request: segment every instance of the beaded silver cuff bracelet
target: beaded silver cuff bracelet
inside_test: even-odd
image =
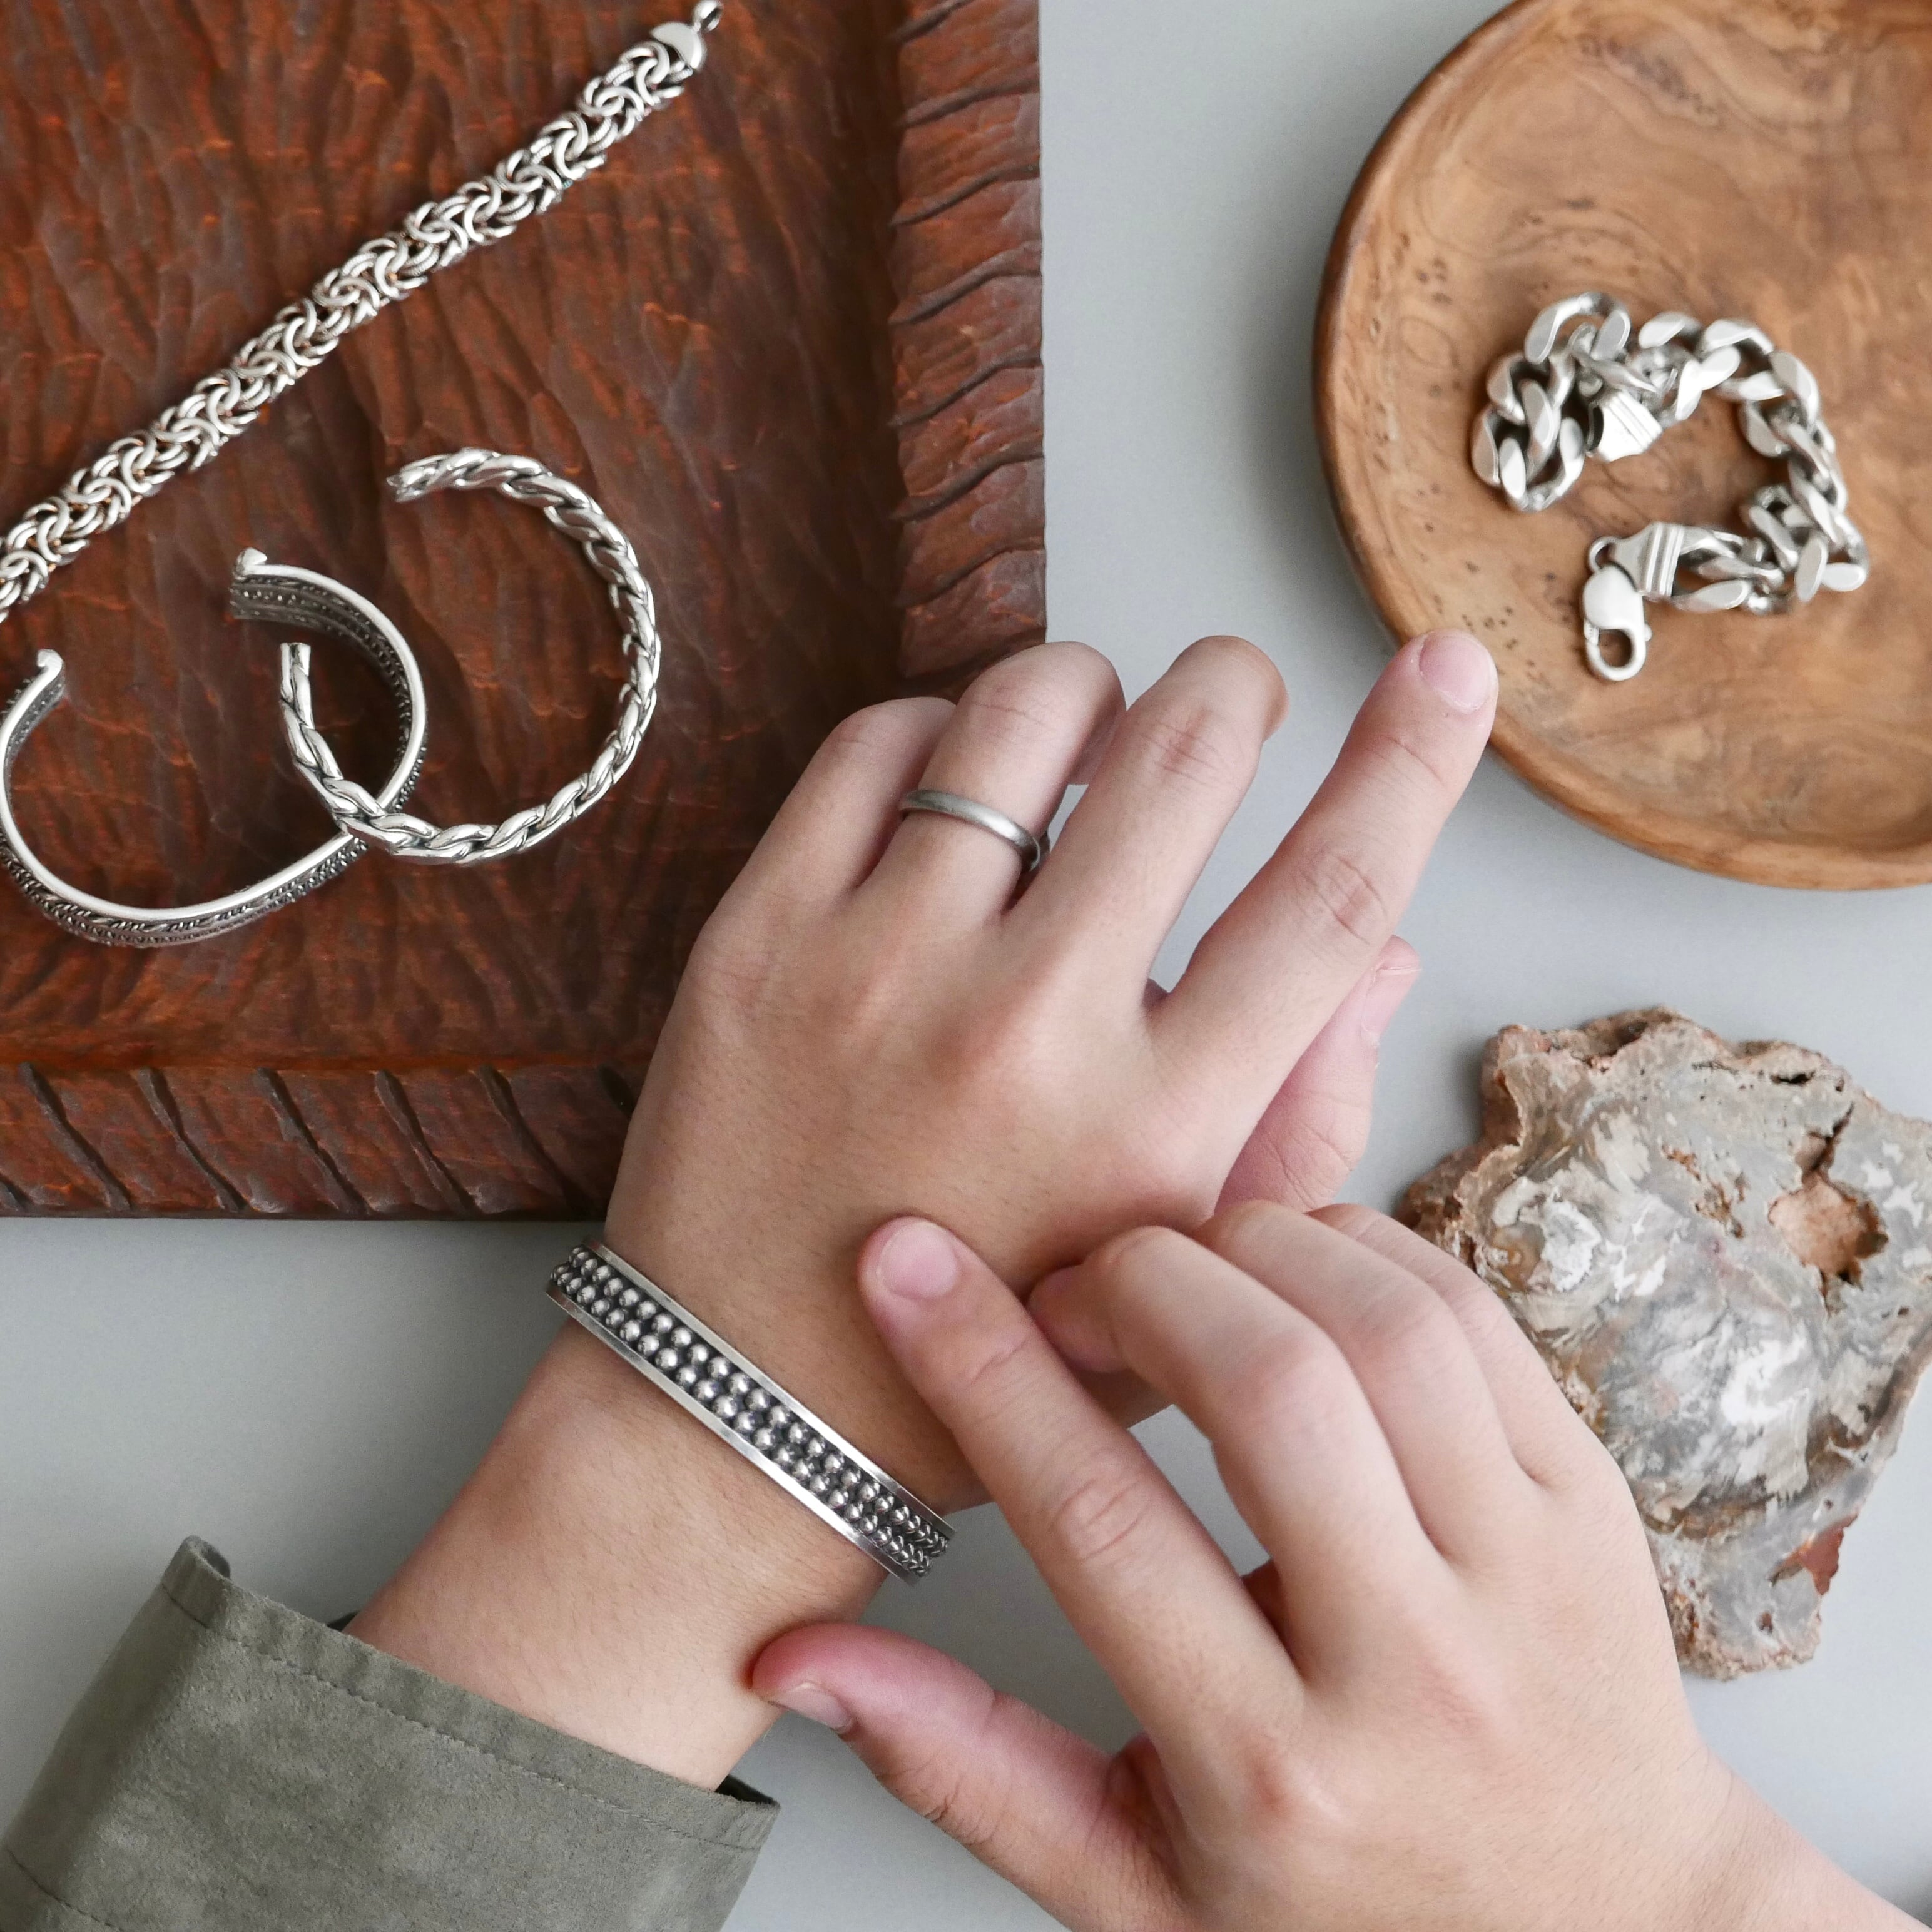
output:
[[[553,1274],[549,1297],[577,1322],[887,1571],[908,1582],[917,1581],[948,1546],[951,1526],[766,1376],[655,1283],[603,1246],[579,1246]]]

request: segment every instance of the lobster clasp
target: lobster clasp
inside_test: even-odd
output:
[[[1679,610],[1711,611],[1734,608],[1750,599],[1757,571],[1744,556],[1745,541],[1734,532],[1658,521],[1628,537],[1600,537],[1587,553],[1592,573],[1584,589],[1582,608],[1586,656],[1592,672],[1609,682],[1626,681],[1642,669],[1651,632],[1642,608],[1646,602],[1670,603]],[[1603,635],[1622,633],[1628,640],[1628,656],[1621,664],[1611,664],[1600,650]],[[1688,568],[1702,580],[1696,589],[1678,591],[1679,571]]]
[[[1643,609],[1644,598],[1629,574],[1616,563],[1606,562],[1593,569],[1582,593],[1582,627],[1586,660],[1594,674],[1606,682],[1622,682],[1634,677],[1644,667],[1652,632]],[[1622,662],[1613,664],[1604,655],[1602,640],[1606,635],[1622,635],[1626,640]]]

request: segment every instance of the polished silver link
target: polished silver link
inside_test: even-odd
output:
[[[56,652],[40,652],[37,672],[0,719],[0,864],[38,910],[70,932],[98,944],[152,949],[196,942],[236,930],[294,902],[341,874],[367,848],[346,831],[254,886],[214,900],[182,908],[152,908],[118,904],[84,892],[62,880],[29,846],[13,808],[11,783],[15,763],[32,734],[64,698],[64,666]],[[400,726],[396,761],[376,797],[386,811],[406,801],[421,774],[425,743],[427,706],[418,664],[405,640],[381,612],[348,589],[311,572],[271,564],[256,550],[240,557],[230,592],[230,612],[239,621],[290,622],[336,637],[359,650],[376,668],[396,700]],[[285,683],[292,660],[306,660],[307,646],[284,644],[281,658]]]
[[[1761,455],[1786,463],[1785,481],[1758,490],[1739,509],[1742,532],[1660,523],[1626,537],[1603,536],[1592,544],[1582,604],[1585,658],[1593,673],[1609,682],[1627,681],[1644,668],[1652,632],[1643,607],[1648,601],[1692,612],[1739,608],[1774,615],[1809,602],[1822,589],[1849,592],[1868,580],[1870,560],[1863,536],[1847,514],[1848,490],[1813,372],[1750,322],[1726,318],[1704,326],[1682,312],[1664,312],[1634,330],[1628,308],[1603,292],[1583,292],[1551,304],[1532,322],[1521,350],[1492,365],[1472,436],[1472,463],[1478,476],[1525,513],[1543,511],[1573,489],[1588,458],[1613,463],[1648,450],[1669,428],[1688,420],[1708,394],[1736,404],[1745,438]],[[1603,640],[1621,634],[1622,656],[1611,659]]]
[[[1047,841],[1004,812],[982,802],[944,790],[920,788],[908,793],[899,802],[899,817],[927,814],[952,818],[990,834],[1014,848],[1022,860],[1022,878],[1030,878],[1046,859],[1049,848]]]
[[[514,501],[539,508],[552,525],[580,544],[622,618],[627,671],[614,728],[588,770],[560,788],[544,804],[525,808],[496,825],[464,824],[442,827],[397,808],[345,776],[314,714],[308,652],[302,648],[284,656],[280,701],[284,728],[295,762],[344,832],[398,858],[428,863],[476,865],[528,850],[584,814],[604,797],[634,762],[655,707],[662,651],[652,593],[629,540],[592,497],[530,458],[474,448],[412,463],[390,480],[398,501],[410,502],[445,490],[494,490]]]
[[[949,1523],[779,1386],[656,1283],[602,1245],[579,1246],[553,1274],[548,1294],[566,1312],[850,1542],[902,1581],[917,1582],[945,1551],[953,1533]]]

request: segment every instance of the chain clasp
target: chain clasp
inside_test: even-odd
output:
[[[1650,634],[1643,604],[1665,602],[1681,610],[1707,612],[1736,608],[1750,600],[1759,572],[1745,559],[1745,539],[1728,530],[1658,521],[1630,536],[1598,538],[1587,552],[1592,572],[1582,595],[1582,626],[1586,658],[1593,672],[1608,682],[1627,681],[1643,668]],[[1627,638],[1628,652],[1624,662],[1613,665],[1604,656],[1602,637],[1619,634]],[[1706,580],[1690,590],[1678,590],[1678,573],[1688,568]]]

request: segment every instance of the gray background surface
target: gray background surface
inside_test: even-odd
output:
[[[1170,968],[1294,818],[1381,662],[1384,644],[1334,536],[1311,430],[1308,370],[1315,292],[1327,241],[1357,166],[1406,92],[1488,9],[1482,0],[1226,0],[1210,10],[1143,0],[1045,0],[1053,626],[1109,650],[1135,692],[1197,634],[1240,630],[1274,652],[1293,686],[1296,711],[1175,938]],[[361,1601],[426,1527],[480,1450],[553,1326],[536,1290],[566,1234],[557,1229],[12,1224],[0,1231],[0,1814],[13,1810],[67,1709],[184,1533],[212,1538],[248,1584],[326,1617]],[[1480,775],[1407,923],[1426,975],[1390,1039],[1376,1142],[1352,1192],[1378,1205],[1474,1129],[1476,1054],[1502,1023],[1565,1024],[1628,1006],[1666,1001],[1732,1036],[1786,1036],[1832,1054],[1894,1107],[1932,1113],[1932,1046],[1921,1022],[1932,895],[1790,895],[1700,878],[1618,848],[1562,818],[1492,764]],[[1693,1691],[1706,1733],[1770,1799],[1862,1879],[1922,1916],[1932,1888],[1932,1419],[1920,1417],[1846,1548],[1819,1660],[1796,1672]],[[830,1736],[788,1719],[745,1768],[788,1811],[736,1919],[738,1932],[1031,1928],[1042,1916],[875,1790]],[[891,1591],[879,1610],[1100,1738],[1118,1742],[1129,1724],[997,1521],[971,1520],[944,1577],[916,1594]],[[1233,1548],[1248,1548],[1190,1432],[1166,1421],[1150,1428],[1158,1454]]]

